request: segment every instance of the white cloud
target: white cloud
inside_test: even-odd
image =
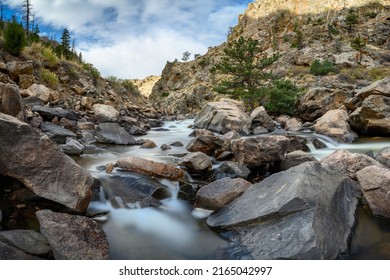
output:
[[[244,11],[249,0],[142,0],[32,0],[33,7],[40,24],[49,25],[60,30],[65,27],[69,29],[76,40],[76,46],[82,51],[84,59],[94,64],[104,76],[113,75],[123,78],[140,78],[150,75],[160,74],[167,60],[181,59],[183,51],[188,51],[192,53],[205,53],[207,47],[222,43],[226,38],[227,27],[236,25],[238,15]],[[7,0],[2,2],[15,7],[21,5],[24,0]]]

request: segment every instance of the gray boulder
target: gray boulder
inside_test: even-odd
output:
[[[183,157],[180,162],[180,165],[185,167],[192,171],[202,171],[211,170],[212,166],[212,163],[209,157],[204,153],[200,152],[196,152],[194,153],[190,153]]]
[[[235,131],[243,135],[249,135],[250,131],[251,124],[251,120],[249,116],[240,108],[238,102],[233,100],[226,99],[216,102],[211,102],[205,105],[198,114],[194,121],[194,128],[203,128],[222,134],[224,134],[230,131]]]
[[[42,132],[46,134],[51,139],[58,144],[65,144],[68,137],[69,138],[77,138],[77,135],[73,132],[58,125],[47,122],[42,122],[40,125]]]
[[[36,255],[43,255],[48,254],[51,250],[46,239],[38,232],[33,230],[10,230],[8,231],[0,231],[0,241],[4,242],[17,248],[29,254]]]
[[[380,163],[388,168],[390,168],[390,147],[384,147],[386,148],[381,149],[375,157],[375,161],[376,160]]]
[[[250,170],[244,165],[235,162],[229,161],[222,163],[219,167],[213,170],[211,175],[209,179],[211,181],[213,181],[227,177],[232,178],[241,178],[246,179],[250,173]]]
[[[247,138],[243,138],[231,141],[231,150],[239,163],[246,165],[249,167],[254,167],[266,164],[272,162],[280,161],[284,158],[287,151],[289,147],[290,140],[283,136],[273,136],[262,136]]]
[[[377,81],[368,86],[361,89],[356,93],[356,97],[362,100],[363,100],[370,96],[371,95],[382,95],[388,97],[390,97],[390,77],[386,77],[386,78]]]
[[[239,248],[244,252],[248,252],[248,257],[255,259],[335,259],[340,254],[348,249],[348,240],[355,221],[355,213],[360,194],[355,182],[336,170],[324,168],[318,163],[308,162],[273,175],[247,189],[241,196],[223,208],[211,214],[207,220],[209,226],[230,231]]]
[[[310,154],[306,152],[302,151],[293,151],[295,152],[288,153],[284,159],[282,159],[281,164],[281,170],[287,170],[292,167],[299,165],[303,163],[311,161],[318,162],[318,160]]]
[[[72,110],[62,109],[64,108],[59,107],[53,108],[45,106],[41,106],[37,105],[38,106],[33,106],[32,111],[40,114],[44,120],[52,122],[51,121],[56,117],[60,119],[63,118],[76,121],[80,118],[80,114]]]
[[[14,247],[4,242],[0,241],[0,260],[40,260],[40,258],[31,255],[26,253],[22,250]]]
[[[268,114],[263,106],[260,106],[253,110],[253,111],[250,116],[251,118],[251,128],[254,129],[260,126],[267,129],[269,131],[274,131],[276,127],[276,125]]]
[[[67,138],[66,141],[67,142],[63,145],[61,145],[61,148],[64,153],[68,155],[80,155],[83,153],[84,149],[85,148],[83,144],[80,143],[76,140],[71,138]]]
[[[190,141],[186,147],[187,150],[191,152],[202,152],[210,156],[212,156],[218,148],[219,146],[217,143],[217,137],[213,135],[203,135],[205,136],[200,136],[196,137]]]
[[[30,94],[29,95],[37,98],[41,100],[45,103],[48,103],[52,98],[52,90],[41,84],[32,84],[27,90],[26,92]]]
[[[16,85],[6,84],[0,83],[0,112],[6,114],[10,115],[19,119],[20,120],[25,120],[25,114],[23,105],[19,89]]]
[[[19,77],[21,75],[32,75],[33,73],[34,68],[33,65],[33,61],[29,60],[30,61],[12,61],[7,63],[6,65],[6,69],[8,72],[8,73],[12,80],[16,81]]]
[[[109,245],[105,234],[99,224],[93,220],[89,218],[81,216],[77,216],[61,213],[56,213],[49,210],[41,210],[36,212],[36,214],[40,224],[40,231],[42,234],[48,241],[53,253],[55,259],[60,260],[105,260],[109,258]]]
[[[124,145],[134,145],[136,142],[134,138],[128,133],[119,124],[115,123],[100,123],[97,128],[96,133],[97,141],[101,143],[111,144]]]
[[[0,113],[0,155],[0,174],[17,179],[36,194],[44,198],[60,203],[77,212],[84,212],[88,207],[92,194],[92,188],[94,180],[90,175],[70,158],[61,152],[60,148],[44,134],[38,132],[29,125],[18,120],[10,116]]]
[[[196,195],[195,207],[213,210],[219,209],[223,207],[241,195],[248,188],[253,184],[241,178],[233,179],[227,177],[213,182],[207,185],[200,188]]]
[[[98,122],[115,122],[117,121],[119,116],[119,112],[114,108],[112,106],[101,104],[96,104],[94,105],[93,105],[92,109],[94,113],[97,118]]]

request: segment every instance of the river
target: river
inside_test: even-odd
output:
[[[101,211],[106,211],[110,213],[99,219],[110,243],[110,259],[190,259],[231,259],[240,258],[240,252],[234,252],[229,243],[207,227],[205,220],[210,213],[209,211],[193,208],[189,202],[178,198],[179,183],[161,179],[160,182],[168,189],[171,194],[169,198],[163,199],[161,207],[137,208],[133,209],[113,207],[110,202],[105,200],[102,194],[100,200],[91,202],[90,209]],[[166,122],[162,128],[152,129],[146,136],[137,138],[150,139],[156,143],[158,147],[153,149],[141,149],[137,146],[108,146],[94,154],[85,154],[75,160],[95,177],[107,176],[103,171],[99,171],[98,167],[128,156],[136,156],[170,164],[176,164],[174,154],[186,153],[185,147],[191,139],[188,135],[193,131],[190,127],[192,120]],[[349,254],[339,258],[343,259],[390,259],[390,221],[373,217],[365,206],[360,206],[358,213],[358,221],[353,235]],[[339,149],[346,149],[353,152],[364,152],[371,150],[375,153],[384,147],[390,146],[390,139],[382,138],[361,138],[351,144],[339,144],[331,138],[320,135],[306,133],[301,135],[310,138],[315,137],[325,144],[327,148],[317,149],[312,145],[308,145],[312,153],[316,158],[320,159]],[[183,142],[184,147],[174,147],[170,150],[162,151],[159,147],[163,144],[170,144],[177,141]]]

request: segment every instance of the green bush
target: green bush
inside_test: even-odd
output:
[[[324,60],[322,63],[317,59],[313,61],[310,68],[310,73],[317,76],[321,75],[325,75],[331,72],[335,72],[336,70],[336,69],[332,62],[328,60]]]
[[[287,80],[274,80],[274,86],[266,90],[266,96],[264,104],[265,109],[270,113],[283,114],[287,114],[291,115],[294,114],[296,101],[298,96],[300,92],[300,89],[294,85],[291,81]]]
[[[161,94],[162,98],[163,96],[164,98],[169,96],[169,93],[167,92],[162,92]]]
[[[59,60],[57,56],[54,52],[51,47],[48,47],[43,49],[42,54],[44,61],[51,67],[55,67],[59,62]]]
[[[42,69],[41,72],[41,77],[46,83],[52,87],[54,87],[58,85],[59,83],[59,79],[57,75],[53,72],[47,69]]]
[[[14,20],[9,23],[8,23],[4,32],[4,39],[5,43],[4,46],[5,50],[14,55],[19,55],[21,51],[27,44],[25,33],[25,32],[21,24],[17,23],[15,19],[12,19]]]
[[[91,75],[95,82],[101,77],[100,73],[97,68],[96,68],[90,63],[84,63],[83,65],[83,69],[85,70]]]

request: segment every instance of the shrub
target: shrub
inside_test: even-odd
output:
[[[24,48],[21,55],[28,59],[38,60],[44,62],[45,66],[54,67],[58,64],[59,60],[58,58],[50,47],[46,47],[40,42],[34,42],[29,46]]]
[[[274,80],[274,86],[266,90],[266,96],[264,104],[265,109],[270,113],[285,114],[290,114],[288,115],[294,114],[296,101],[299,93],[300,93],[300,89],[294,85],[291,81],[287,80]]]
[[[44,48],[42,52],[43,60],[47,63],[49,67],[54,67],[58,64],[59,60],[57,56],[52,49],[53,48],[47,47],[45,48]]]
[[[59,79],[57,75],[53,72],[45,68],[41,70],[41,77],[46,83],[52,87],[54,87],[58,85],[59,83]]]
[[[327,60],[324,60],[322,64],[318,59],[317,59],[313,61],[310,68],[310,73],[317,76],[320,75],[325,75],[331,72],[335,72],[336,70],[336,69],[331,61]]]
[[[161,94],[162,98],[163,96],[164,98],[169,96],[169,93],[167,92],[162,92]]]
[[[14,55],[19,55],[21,51],[26,45],[27,43],[24,29],[23,29],[22,25],[16,22],[16,19],[12,19],[14,20],[9,23],[8,23],[4,32],[4,38],[5,42],[4,46],[5,50]]]
[[[98,78],[99,79],[101,75],[100,74],[100,73],[97,68],[96,68],[90,63],[84,63],[83,65],[83,69],[85,70],[91,75],[95,82],[96,82]]]

